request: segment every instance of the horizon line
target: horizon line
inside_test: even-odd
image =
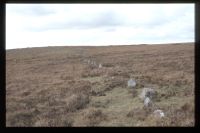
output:
[[[54,47],[106,47],[113,46],[111,47],[116,46],[130,46],[145,45],[166,45],[173,44],[171,45],[176,44],[187,44],[196,43],[194,42],[174,42],[170,43],[147,43],[133,44],[123,44],[109,45],[58,45],[52,46],[54,45],[50,46],[43,46],[39,47],[41,46],[32,47],[28,47],[14,48],[8,48],[4,50],[8,50],[23,49],[35,48],[39,48]]]

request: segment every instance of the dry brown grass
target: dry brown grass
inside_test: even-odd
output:
[[[144,121],[148,115],[149,113],[150,112],[142,108],[136,108],[132,109],[129,113],[128,111],[127,117],[131,117],[132,118],[140,121]]]
[[[186,103],[179,108],[171,106],[169,107],[168,108],[165,115],[167,116],[165,117],[160,119],[153,116],[152,114],[147,117],[146,122],[145,121],[144,126],[175,126],[194,126],[194,106],[190,104]]]
[[[100,109],[91,109],[87,112],[86,112],[85,116],[87,120],[88,118],[88,126],[95,126],[103,120],[105,119],[105,116]]]
[[[51,126],[55,127],[66,126],[194,126],[194,44],[180,44],[175,45],[169,44],[163,45],[150,45],[128,46],[89,47],[56,47],[36,48],[9,50],[6,51],[6,126]],[[143,104],[138,96],[144,87],[151,87],[158,93],[154,100],[155,108],[162,109],[167,117],[161,119],[157,119],[152,115],[153,109],[147,109],[143,108]],[[127,87],[127,82],[131,76],[134,78],[137,84],[134,91]],[[86,59],[90,59],[104,66],[100,69],[97,67],[92,67],[83,61]]]

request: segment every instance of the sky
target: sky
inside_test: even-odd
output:
[[[31,47],[58,46],[94,46],[117,45],[142,44],[176,43],[181,42],[194,42],[194,4],[6,4],[6,49],[24,48]]]

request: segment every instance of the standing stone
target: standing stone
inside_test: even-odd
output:
[[[97,65],[95,61],[94,60],[94,64],[93,64],[96,68]]]
[[[128,80],[127,84],[129,88],[134,88],[136,85],[136,81],[132,79]]]
[[[93,65],[93,61],[92,60],[90,64]]]
[[[99,64],[99,68],[102,68],[102,66],[103,65]]]
[[[163,111],[158,109],[159,110],[156,110],[153,112],[154,116],[160,118],[165,117],[165,116]]]
[[[152,104],[152,102],[150,98],[148,97],[146,97],[144,101],[144,106],[146,107],[150,107]]]
[[[156,93],[155,93],[154,89],[148,88],[143,88],[143,89],[139,97],[140,97],[141,100],[145,100],[146,97],[150,97],[148,98],[153,99]]]

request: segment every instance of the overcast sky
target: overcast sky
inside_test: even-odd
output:
[[[65,46],[69,45],[73,46],[78,45],[112,45],[135,44],[148,44],[182,42],[194,42],[194,4],[6,4],[6,49],[45,46]]]

